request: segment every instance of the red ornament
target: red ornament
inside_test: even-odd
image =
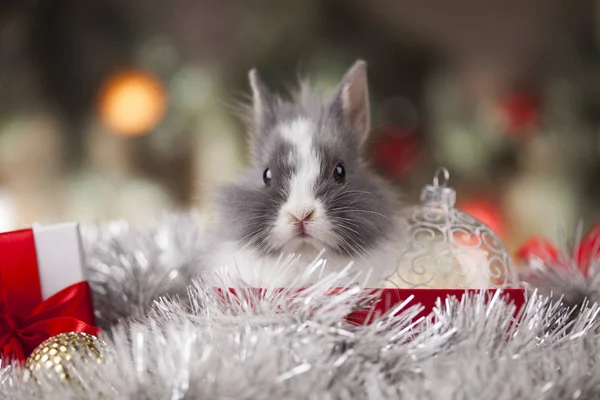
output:
[[[581,241],[574,251],[574,259],[577,267],[584,277],[588,277],[590,268],[595,262],[599,262],[600,254],[600,223],[591,229]],[[517,258],[523,261],[528,261],[535,256],[547,263],[560,268],[564,263],[559,260],[559,251],[549,242],[545,239],[541,238],[532,238],[525,243],[516,253]]]
[[[401,177],[420,155],[420,147],[415,135],[411,132],[400,129],[390,124],[381,128],[380,137],[371,150],[373,159],[375,164],[384,171],[384,173],[392,177]]]
[[[536,100],[533,96],[526,92],[514,92],[504,97],[500,102],[500,109],[507,126],[507,130],[509,134],[520,134],[537,125],[539,120],[538,109],[538,105]]]
[[[582,273],[587,276],[591,265],[600,255],[600,223],[590,230],[580,243],[575,253],[577,262]]]
[[[557,263],[558,259],[558,251],[548,240],[541,238],[531,238],[523,244],[516,254],[517,259],[524,261],[529,261],[532,257],[537,257],[548,263]]]

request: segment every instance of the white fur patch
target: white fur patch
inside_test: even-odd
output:
[[[225,276],[221,275],[225,280],[216,280],[213,284],[228,286],[241,279],[250,287],[277,288],[293,286],[293,282],[306,270],[310,262],[316,259],[319,254],[319,249],[301,246],[293,250],[284,249],[281,253],[270,256],[260,255],[248,248],[240,249],[239,244],[223,241],[215,245],[212,251],[210,260],[208,264],[216,271],[222,273],[226,270]],[[409,287],[405,283],[386,280],[394,271],[398,264],[398,260],[404,249],[401,239],[389,241],[384,241],[370,251],[369,255],[353,257],[336,255],[328,250],[320,256],[325,262],[323,270],[318,271],[312,278],[317,278],[341,271],[352,263],[347,279],[369,287],[397,287],[404,288]],[[211,272],[206,278],[214,278]],[[353,279],[356,274],[360,274],[357,280]],[[291,259],[297,260],[292,266]]]
[[[317,247],[324,244],[332,245],[333,241],[330,224],[326,218],[324,207],[316,198],[314,191],[320,172],[321,162],[314,146],[313,140],[316,129],[315,125],[309,120],[304,118],[299,118],[280,127],[279,131],[283,139],[291,145],[294,151],[289,160],[295,166],[295,171],[289,182],[288,198],[280,210],[273,231],[273,240],[280,246],[301,244],[307,241]],[[306,231],[311,237],[300,241],[296,244],[294,229],[292,222],[292,216],[299,217],[314,210],[314,218],[306,224]]]
[[[320,161],[316,152],[313,146],[313,138],[315,127],[313,123],[306,119],[300,118],[290,123],[282,126],[280,130],[282,137],[293,146],[294,152],[296,156],[295,165],[296,169],[294,174],[291,178],[288,201],[284,204],[283,211],[287,212],[293,215],[299,215],[314,208],[315,204],[314,188],[320,172]]]
[[[296,170],[291,179],[289,197],[287,206],[292,213],[306,211],[306,207],[311,207],[315,200],[313,190],[320,171],[320,161],[313,146],[313,138],[315,127],[313,123],[306,119],[300,118],[290,123],[282,126],[280,131],[283,138],[293,146],[297,158],[296,163]]]

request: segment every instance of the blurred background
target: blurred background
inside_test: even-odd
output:
[[[458,207],[485,221],[513,248],[532,234],[545,234],[560,226],[572,231],[581,220],[586,228],[600,218],[600,3],[583,0],[491,0],[417,1],[387,0],[354,1],[298,0],[275,1],[137,0],[1,0],[0,5],[0,232],[36,223],[72,220],[94,223],[122,217],[142,227],[164,211],[207,207],[212,183],[233,178],[247,163],[244,127],[235,112],[236,104],[248,96],[247,71],[256,66],[266,82],[277,91],[295,83],[298,74],[309,75],[318,86],[332,89],[357,57],[368,61],[374,130],[366,151],[374,166],[404,192],[407,201],[417,201],[422,186],[431,182],[435,169],[442,164],[450,170],[452,186],[458,191]]]

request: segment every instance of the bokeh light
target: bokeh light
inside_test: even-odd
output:
[[[109,77],[100,93],[99,110],[102,121],[109,129],[117,134],[128,136],[134,136],[146,134],[159,123],[165,113],[166,105],[166,96],[161,82],[152,75],[143,71],[133,70],[119,72]]]

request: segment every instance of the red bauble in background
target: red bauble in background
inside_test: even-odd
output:
[[[410,166],[420,157],[421,147],[416,136],[415,132],[402,129],[392,124],[387,124],[378,129],[378,137],[376,142],[371,149],[371,154],[374,164],[379,168],[387,175],[393,178],[397,178],[403,176]]]
[[[499,109],[502,117],[506,125],[507,132],[512,135],[523,133],[537,126],[539,121],[539,102],[533,95],[525,91],[514,91],[502,97],[499,102]]]

